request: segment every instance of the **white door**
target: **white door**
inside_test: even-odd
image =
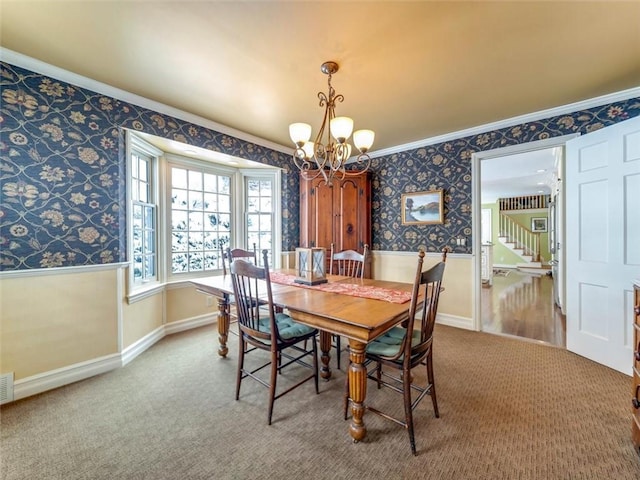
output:
[[[633,348],[632,286],[634,279],[640,277],[640,116],[567,142],[566,169],[566,249],[567,349],[616,370],[631,375]]]
[[[557,277],[553,279],[555,289],[557,293],[558,303],[562,313],[566,316],[566,298],[565,294],[566,278],[566,255],[565,222],[566,212],[565,187],[562,181],[557,181],[556,208],[556,230],[555,234],[556,248],[556,252],[555,257],[558,262],[557,267]],[[560,179],[564,178],[566,149],[563,146],[558,153],[558,158],[556,170],[557,174]]]

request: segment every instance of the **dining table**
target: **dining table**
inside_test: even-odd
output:
[[[327,275],[327,283],[311,286],[295,283],[295,270],[279,269],[270,272],[273,303],[282,308],[296,321],[319,330],[321,358],[320,375],[325,380],[331,379],[330,359],[331,335],[339,335],[349,339],[349,365],[347,373],[349,381],[349,396],[352,416],[348,431],[355,443],[366,438],[366,427],[364,423],[365,402],[367,387],[367,372],[365,364],[365,351],[367,344],[408,318],[408,314],[413,284],[393,281],[354,278],[340,275]],[[224,358],[228,353],[227,341],[230,321],[229,299],[233,294],[231,274],[194,279],[190,281],[199,292],[215,296],[218,300],[218,335],[219,343],[218,354]],[[266,299],[266,283],[263,291]]]

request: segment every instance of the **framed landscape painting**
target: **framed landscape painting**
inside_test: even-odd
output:
[[[443,206],[443,190],[426,191],[402,194],[402,224],[408,225],[413,224],[440,224],[444,223]]]

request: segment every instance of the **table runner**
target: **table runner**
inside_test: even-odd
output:
[[[381,287],[351,284],[338,282],[332,282],[316,285],[306,285],[295,282],[296,276],[276,272],[270,272],[270,278],[271,282],[285,285],[292,285],[304,288],[309,288],[327,292],[385,301],[400,304],[408,302],[411,298],[411,292],[390,289]]]

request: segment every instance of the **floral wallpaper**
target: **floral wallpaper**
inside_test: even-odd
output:
[[[0,63],[0,82],[2,101],[0,108],[0,178],[1,182],[0,223],[0,270],[15,270],[100,264],[126,261],[125,174],[126,159],[123,127],[140,131],[282,168],[283,216],[283,250],[295,249],[299,233],[298,178],[297,171],[289,171],[290,157],[285,154],[78,87],[5,63]]]
[[[282,168],[282,250],[291,252],[299,243],[299,179],[297,170],[292,168],[290,156],[246,141],[100,94],[6,63],[0,63],[0,82],[2,101],[0,108],[0,271],[101,264],[126,261],[125,148],[123,127],[140,131]],[[377,158],[372,161],[373,185],[373,250],[414,251],[421,246],[428,251],[440,251],[445,245],[460,253],[471,253],[471,153],[578,132],[585,133],[640,115],[640,97],[625,101]],[[445,223],[441,225],[402,225],[400,207],[401,193],[444,188]],[[467,247],[455,246],[455,239],[460,234],[468,239]]]
[[[528,123],[479,134],[374,159],[371,166],[374,171],[372,204],[373,210],[372,250],[413,251],[423,247],[426,251],[439,252],[446,246],[456,253],[472,253],[471,186],[471,158],[473,153],[580,132],[585,134],[633,117],[640,115],[640,97],[629,100]],[[433,189],[444,189],[444,224],[434,225],[401,225],[401,193],[427,191]],[[456,246],[456,239],[459,235],[467,238],[467,246]]]

